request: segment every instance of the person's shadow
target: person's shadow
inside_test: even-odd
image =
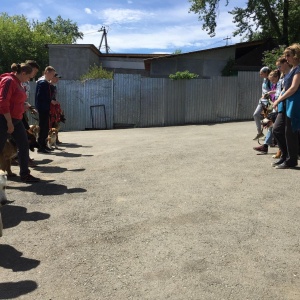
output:
[[[27,208],[20,206],[10,205],[6,205],[1,208],[2,220],[4,229],[15,227],[23,221],[34,221],[34,222],[47,219],[50,217],[50,214],[39,212],[32,212],[28,213]],[[1,258],[1,253],[0,255],[0,260]]]
[[[82,193],[87,191],[86,189],[80,188],[67,188],[67,186],[59,184],[57,184],[47,181],[41,181],[41,182],[31,185],[14,187],[12,186],[8,186],[5,188],[10,189],[17,189],[26,192],[32,192],[37,194],[38,195],[44,195],[42,196],[49,195],[58,195],[74,193]]]
[[[28,294],[35,290],[38,286],[36,282],[31,280],[23,280],[25,281],[11,282],[6,282],[0,283],[0,299],[5,299],[5,300],[9,299],[18,298],[23,295]]]
[[[0,244],[0,267],[7,269],[11,269],[14,272],[21,272],[28,271],[37,267],[40,263],[40,261],[38,260],[22,257],[23,253],[18,251],[13,247],[9,245]]]

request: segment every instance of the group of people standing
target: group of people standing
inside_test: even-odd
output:
[[[272,144],[273,137],[281,152],[281,157],[270,165],[278,169],[284,169],[296,167],[298,163],[299,146],[300,112],[300,44],[294,43],[285,49],[282,56],[276,62],[277,70],[272,71],[267,67],[263,67],[260,71],[260,75],[263,79],[262,90],[262,98],[267,94],[271,96],[273,109],[277,114],[273,127],[269,129],[263,146],[254,147],[254,150],[264,153],[268,153],[268,146]],[[263,99],[261,99],[253,115],[257,129],[257,134],[254,139],[254,141],[264,136],[262,132],[261,119],[261,114],[264,104]]]
[[[11,72],[0,75],[0,151],[2,151],[9,135],[15,140],[18,151],[18,161],[20,168],[20,173],[21,181],[28,183],[38,182],[40,179],[31,175],[29,167],[29,145],[26,131],[29,127],[26,116],[26,111],[31,110],[38,114],[40,131],[38,139],[39,148],[38,153],[50,153],[51,149],[47,148],[46,140],[48,135],[50,122],[50,111],[51,105],[59,104],[56,100],[56,89],[55,85],[60,77],[56,72],[54,68],[50,66],[46,67],[44,74],[36,83],[35,98],[35,109],[27,101],[29,93],[29,81],[34,78],[39,70],[39,66],[34,60],[29,60],[24,63],[16,64],[15,62],[11,67]]]

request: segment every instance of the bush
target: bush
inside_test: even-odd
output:
[[[173,80],[188,79],[194,79],[199,77],[200,76],[194,73],[192,73],[187,70],[186,71],[180,72],[179,71],[174,74],[170,74],[169,77],[169,78]]]
[[[95,63],[94,65],[90,67],[88,72],[80,77],[80,80],[83,81],[91,79],[113,79],[113,73],[112,71],[108,71],[104,69],[103,69],[102,65],[98,66]]]
[[[266,51],[263,53],[263,57],[262,61],[264,66],[268,66],[271,70],[273,70],[277,69],[276,64],[276,60],[283,55],[283,52],[286,47],[285,45],[281,45],[277,48],[274,48],[274,49],[270,51]]]

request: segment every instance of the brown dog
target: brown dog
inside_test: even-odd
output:
[[[272,158],[279,159],[281,156],[281,151],[279,148],[276,154],[272,156]]]
[[[37,140],[40,132],[40,127],[37,125],[31,125],[30,124],[29,129],[28,131],[35,136],[35,137]]]
[[[4,147],[2,152],[0,152],[0,162],[1,170],[4,172],[6,172],[8,177],[16,176],[16,174],[11,171],[11,160],[17,156],[17,147],[15,142],[11,139],[7,139],[7,140]]]
[[[49,131],[47,139],[46,138],[47,147],[51,148],[54,147],[55,149],[59,149],[58,148],[56,144],[58,132],[59,131],[55,128],[51,128]]]
[[[0,168],[2,171],[7,173],[7,177],[12,177],[17,175],[11,171],[11,165],[12,159],[14,159],[17,155],[17,146],[15,142],[12,138],[8,138],[6,142],[2,152],[0,152]],[[35,148],[39,149],[39,145],[36,140],[34,135],[27,131],[28,142],[29,144],[29,148],[32,152]]]

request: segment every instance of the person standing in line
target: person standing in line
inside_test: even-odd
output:
[[[264,136],[263,132],[262,134],[261,123],[261,114],[263,107],[260,99],[257,107],[253,115],[254,120],[256,125],[257,131],[257,135],[252,139],[255,140],[256,140]],[[259,75],[263,78],[262,89],[262,97],[266,94],[271,90],[271,83],[268,78],[269,75],[271,71],[269,68],[269,67],[264,66],[266,67],[261,68]]]
[[[50,80],[54,77],[55,73],[55,69],[51,66],[47,66],[44,73],[44,76],[40,79],[37,82],[35,97],[35,105],[39,115],[39,123],[40,131],[39,135],[38,140],[40,147],[38,150],[39,153],[50,153],[51,149],[47,147],[46,143],[46,139],[48,135],[49,129],[49,122],[50,104],[52,99],[51,94]]]
[[[57,88],[56,84],[57,84],[60,78],[62,78],[59,74],[55,73],[54,77],[52,78],[50,82],[51,92],[51,96],[52,98],[50,106],[50,120],[49,127],[52,128],[56,128],[58,131],[59,129],[59,123],[64,120],[61,120],[62,112],[61,106],[59,102],[57,100]],[[61,143],[58,138],[58,133],[57,136],[56,142],[57,144],[61,144]]]
[[[280,72],[278,68],[277,70],[271,71],[268,77],[272,84],[271,89],[268,93],[271,97],[271,101],[274,102],[279,96],[281,92],[282,88],[282,79],[280,79]],[[259,146],[253,148],[254,150],[259,152],[262,154],[267,154],[268,152],[268,147],[272,145],[273,143],[273,126],[270,126],[268,129],[265,140],[263,145]],[[273,112],[275,112],[276,113],[274,109]]]
[[[22,85],[25,90],[27,98],[25,103],[24,104],[24,112],[22,121],[26,130],[29,130],[28,118],[27,113],[28,110],[35,114],[37,114],[37,112],[31,105],[28,101],[29,99],[30,90],[30,86],[29,82],[31,81],[25,81],[27,82],[23,82]],[[39,65],[33,60],[26,60],[25,63],[32,67],[32,71],[30,75],[30,79],[34,78],[36,75],[39,69]],[[13,165],[18,165],[18,156],[11,160]],[[34,166],[33,161],[29,156],[29,164],[30,166]]]
[[[273,133],[278,143],[278,145],[281,151],[281,159],[271,164],[277,169],[283,169],[292,168],[298,165],[298,131],[300,128],[300,65],[299,67],[300,59],[300,44],[295,43],[284,50],[284,55],[288,63],[292,66],[291,70],[284,78],[284,91],[273,104],[274,108],[278,108],[278,111],[282,111],[280,115],[279,113],[273,128]]]
[[[25,111],[23,117],[23,122],[26,130],[29,130],[28,118],[27,113],[28,110],[35,114],[37,114],[37,112],[31,105],[28,101],[29,101],[30,89],[30,81],[28,81],[21,84],[24,88],[27,96],[27,100],[25,103]],[[40,68],[36,61],[32,60],[27,60],[24,62],[32,67],[32,71],[30,79],[33,79],[36,75]]]
[[[24,125],[22,121],[24,110],[24,104],[27,98],[24,88],[22,87],[22,83],[29,80],[32,72],[32,67],[27,64],[17,64],[13,63],[11,67],[12,71],[11,73],[2,74],[0,77],[0,151],[2,151],[6,142],[9,133],[15,139],[18,150],[18,157],[20,168],[20,172],[21,180],[26,183],[31,183],[40,181],[40,179],[31,175],[28,167],[29,157],[29,147],[27,135]]]

